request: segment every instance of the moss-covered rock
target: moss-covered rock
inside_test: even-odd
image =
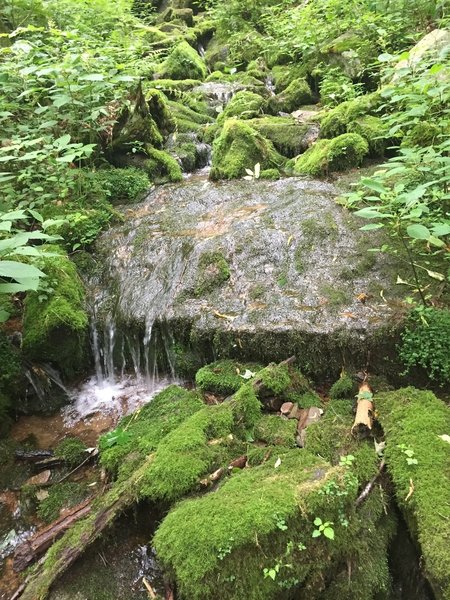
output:
[[[383,120],[379,117],[367,115],[349,123],[347,127],[347,132],[352,133],[356,133],[362,136],[368,143],[370,157],[383,157],[386,149],[388,146],[393,144],[393,142],[388,136],[388,128]]]
[[[270,105],[271,109],[274,113],[283,112],[290,113],[299,108],[300,106],[314,103],[314,99],[310,87],[305,79],[298,78],[291,81],[287,87],[280,93],[270,99]]]
[[[247,65],[246,72],[248,75],[257,79],[260,81],[265,82],[269,73],[268,68],[264,60],[260,57],[253,60]]]
[[[254,374],[262,368],[260,365],[253,363],[242,363],[231,360],[220,360],[203,367],[196,373],[195,380],[197,387],[204,392],[210,392],[216,394],[227,396],[232,394],[245,384],[247,380],[246,375],[248,371]]]
[[[146,147],[147,157],[143,164],[143,165],[147,173],[151,178],[160,182],[164,181],[177,182],[182,180],[182,171],[180,165],[175,158],[165,151],[150,147]]]
[[[46,258],[42,267],[46,275],[47,293],[33,292],[28,294],[25,302],[23,326],[23,352],[28,359],[40,362],[50,362],[58,368],[63,376],[68,379],[84,371],[88,363],[87,349],[88,327],[88,318],[84,304],[85,298],[83,286],[78,276],[76,268],[67,256],[62,256]]]
[[[339,596],[325,596],[347,598],[354,590],[346,575],[345,558],[350,556],[356,572],[371,563],[376,574],[358,579],[357,597],[369,599],[389,586],[389,575],[386,549],[394,526],[384,517],[382,501],[376,500],[361,515],[356,515],[352,505],[358,489],[341,467],[333,467],[305,450],[292,450],[273,455],[264,465],[246,469],[234,475],[213,494],[179,503],[166,517],[155,535],[154,542],[159,557],[167,571],[176,582],[181,599],[208,600],[217,597],[218,586],[223,600],[288,598],[301,594],[313,599],[320,598],[329,585],[323,582],[322,570],[326,569],[332,586],[338,580],[342,588]],[[327,540],[323,535],[314,540],[314,520],[319,517],[324,522],[331,522],[333,540]],[[381,542],[362,533],[367,531],[368,523],[380,525]],[[348,515],[341,525],[339,513]],[[332,484],[337,494],[327,494]],[[374,544],[379,545],[379,552],[375,553]]]
[[[156,89],[162,92],[167,96],[172,97],[172,95],[179,97],[181,92],[186,92],[190,91],[202,82],[198,79],[165,79],[159,78],[155,80],[145,82],[146,89]]]
[[[396,498],[405,516],[413,536],[417,538],[420,545],[425,567],[425,571],[437,598],[448,600],[450,596],[450,555],[448,551],[448,545],[450,538],[450,492],[449,447],[448,442],[442,436],[450,430],[450,415],[447,407],[432,392],[424,391],[409,387],[393,392],[379,394],[376,398],[376,409],[386,437],[385,459],[395,487]]]
[[[86,486],[82,484],[69,482],[57,484],[50,487],[48,497],[41,501],[37,509],[37,516],[46,523],[50,523],[58,518],[62,509],[68,509],[83,501],[89,494]]]
[[[218,116],[217,121],[219,124],[223,124],[226,119],[234,117],[241,119],[252,119],[263,113],[267,107],[267,103],[266,99],[259,95],[249,91],[243,90],[237,92],[226,106],[223,112]]]
[[[280,167],[284,161],[274,148],[273,144],[244,122],[232,119],[225,122],[222,132],[214,141],[213,147],[211,179],[233,179],[245,175],[246,169],[253,169],[254,165],[259,163],[263,169]]]
[[[259,178],[263,180],[276,180],[280,179],[281,175],[280,171],[277,169],[265,169],[260,172],[260,176]]]
[[[330,398],[334,400],[337,399],[349,399],[354,397],[357,392],[357,388],[356,383],[344,370],[339,379],[334,383],[330,389],[329,394]]]
[[[247,123],[262,135],[262,136],[271,141],[278,152],[287,157],[291,158],[300,154],[305,151],[318,135],[318,125],[302,124],[290,117],[282,117],[266,116],[258,119],[253,119]]]
[[[365,156],[368,154],[369,148],[366,140],[359,135],[354,133],[347,133],[339,136],[331,140],[325,139],[319,140],[302,155],[294,161],[293,170],[294,174],[299,175],[322,176],[335,171],[341,171],[355,167],[360,166]]]
[[[319,118],[321,127],[320,136],[323,138],[332,138],[340,135],[346,133],[349,124],[359,119],[368,115],[374,115],[382,102],[382,98],[378,92],[363,95],[351,100],[344,102],[327,112],[319,114]]]
[[[176,45],[163,64],[160,74],[161,78],[178,80],[195,79],[203,81],[206,77],[207,73],[206,67],[202,59],[196,50],[185,41],[183,41]]]
[[[290,64],[288,65],[277,65],[273,66],[271,73],[272,73],[273,81],[275,85],[275,89],[278,94],[284,90],[296,79],[303,79],[305,76],[305,67],[301,64]]]

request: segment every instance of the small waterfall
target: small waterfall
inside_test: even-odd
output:
[[[200,43],[199,42],[197,49],[200,56],[204,59],[206,54],[204,46]]]

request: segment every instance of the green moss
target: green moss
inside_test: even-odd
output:
[[[195,79],[203,81],[207,74],[206,66],[196,50],[190,46],[187,42],[183,41],[176,45],[164,63],[160,74],[161,78],[178,80]]]
[[[289,387],[291,383],[291,379],[288,365],[284,364],[281,365],[271,364],[258,373],[258,378],[261,379],[264,386],[269,394],[279,395]]]
[[[179,95],[180,92],[187,92],[191,90],[202,83],[199,79],[162,79],[160,78],[155,80],[146,82],[146,87],[152,89],[156,89],[162,91],[165,95],[170,97]]]
[[[263,415],[255,426],[254,435],[255,440],[260,441],[272,446],[282,446],[286,448],[296,448],[295,438],[297,431],[297,425],[298,423],[296,419],[285,419],[275,415]]]
[[[178,182],[183,179],[181,168],[176,159],[167,152],[150,147],[147,147],[146,152],[148,157],[144,164],[146,172],[152,179],[156,179],[160,181]]]
[[[350,133],[356,133],[362,136],[367,141],[369,148],[369,156],[374,157],[383,157],[386,149],[392,142],[387,138],[388,130],[387,126],[381,118],[369,115],[367,115],[347,124],[347,131]]]
[[[223,254],[219,251],[213,252],[206,252],[202,254],[199,260],[199,266],[198,279],[194,294],[199,297],[210,292],[224,283],[229,279],[231,274],[228,262]]]
[[[349,124],[365,116],[375,114],[381,103],[381,97],[379,93],[375,92],[370,94],[364,95],[342,103],[333,109],[329,111],[319,115],[321,127],[320,136],[323,138],[332,138],[346,133]]]
[[[254,118],[263,113],[267,107],[267,103],[266,99],[259,95],[249,91],[243,90],[237,92],[226,106],[223,112],[218,116],[217,121],[219,124],[223,124],[226,119],[234,117],[245,120]]]
[[[50,523],[58,518],[63,508],[70,508],[83,501],[88,495],[86,486],[81,484],[66,482],[59,484],[55,484],[49,488],[49,496],[40,502],[37,511],[38,517],[47,523]]]
[[[323,589],[323,569],[327,570],[330,582],[342,571],[346,575],[346,560],[351,557],[353,568],[363,570],[372,550],[369,536],[362,534],[381,520],[384,527],[383,503],[377,499],[364,509],[364,514],[356,515],[353,506],[357,488],[340,468],[332,468],[321,459],[304,450],[274,453],[271,458],[266,448],[265,464],[244,470],[234,475],[213,494],[179,503],[166,517],[155,535],[154,542],[158,555],[167,571],[175,579],[181,599],[208,600],[217,597],[218,586],[223,600],[285,598],[304,593],[309,598],[319,598]],[[393,528],[383,535],[383,550],[370,561],[380,567],[369,581],[359,580],[358,597],[368,598],[388,586],[387,543]],[[334,523],[335,540],[330,542],[324,538],[312,539],[313,520],[318,516]],[[324,493],[331,481],[338,493],[331,495]],[[338,515],[347,514],[349,526],[341,525]],[[264,571],[276,567],[275,577],[264,576]],[[347,579],[346,597],[352,588]],[[281,462],[275,470],[274,464],[279,457]]]
[[[334,171],[340,171],[360,166],[364,158],[368,153],[368,144],[360,135],[353,133],[341,135],[331,140],[320,139],[302,155],[295,160],[293,170],[296,175],[322,176]]]
[[[175,121],[170,109],[167,98],[159,89],[149,89],[145,96],[151,116],[155,124],[163,139],[167,138],[167,136],[175,130]]]
[[[17,391],[17,387],[22,376],[22,366],[20,353],[16,347],[12,345],[5,333],[0,330],[0,362],[1,366],[0,375],[0,392],[3,392],[8,395],[12,395]]]
[[[141,200],[150,187],[151,183],[146,173],[139,169],[133,168],[126,168],[124,169],[119,168],[115,169],[101,170],[96,173],[96,179],[106,192],[108,199],[113,205],[133,203]]]
[[[244,364],[233,360],[221,360],[202,367],[195,376],[195,381],[198,388],[203,392],[207,392],[227,396],[232,394],[245,384],[246,380],[243,376],[248,370],[254,373],[258,371],[263,367],[254,363],[248,363]]]
[[[80,465],[88,456],[86,452],[87,447],[80,439],[68,437],[58,444],[54,452],[55,456],[64,460],[67,465],[74,467]]]
[[[267,140],[247,124],[237,120],[231,119],[226,121],[221,133],[214,141],[213,147],[211,179],[230,179],[242,177],[248,169],[253,169],[256,163],[260,163],[262,169],[277,168],[283,164],[284,160],[276,151],[271,142]]]
[[[326,298],[328,304],[332,307],[340,307],[344,305],[349,303],[351,299],[349,292],[347,288],[340,288],[335,285],[325,284],[320,287],[320,294]]]
[[[343,371],[340,377],[332,386],[329,391],[329,395],[332,400],[341,399],[347,399],[352,398],[355,396],[357,389],[355,392],[356,385],[352,378],[345,372]]]
[[[240,452],[232,451],[236,444],[233,436],[229,437],[234,428],[233,404],[229,402],[219,405],[206,407],[200,410],[190,417],[161,441],[156,451],[154,459],[140,483],[140,495],[155,500],[174,501],[199,486],[200,479],[205,476],[228,463],[232,456],[238,456]],[[215,439],[221,440],[220,443],[208,444]]]
[[[260,57],[253,60],[247,65],[246,72],[249,76],[253,77],[262,82],[265,82],[269,71],[263,59]]]
[[[303,64],[291,65],[277,65],[272,68],[272,75],[276,88],[276,92],[279,93],[286,89],[294,80],[298,79],[302,79],[305,75],[305,70]]]
[[[281,112],[285,112],[290,113],[299,108],[303,105],[312,104],[314,100],[310,87],[305,79],[298,78],[291,81],[287,87],[280,93],[270,99],[270,105],[271,109],[274,113]]]
[[[132,415],[122,419],[115,431],[102,437],[99,443],[101,464],[110,471],[116,473],[126,463],[127,456],[133,454],[130,458],[142,461],[148,454],[155,450],[162,439],[189,417],[202,408],[203,404],[197,394],[172,384],[162,392],[156,395],[148,404]],[[121,432],[125,432],[124,436]]]
[[[259,178],[263,180],[276,180],[280,179],[281,175],[279,170],[277,169],[264,169],[264,170],[260,172],[260,176]]]
[[[448,541],[450,537],[450,483],[448,443],[440,437],[450,429],[450,416],[447,406],[432,393],[410,387],[393,392],[379,394],[376,399],[376,409],[386,437],[385,459],[394,484],[397,500],[413,533],[417,536],[424,561],[426,574],[438,597],[450,599],[450,555],[448,551]],[[418,463],[409,465],[407,459],[412,457]],[[413,493],[410,492],[411,479],[414,485]],[[412,451],[412,456],[405,453],[405,450]]]
[[[48,287],[46,293],[38,292],[29,293],[25,301],[23,328],[23,350],[27,358],[40,362],[50,362],[57,366],[64,377],[69,378],[83,371],[87,363],[87,353],[86,349],[88,329],[88,318],[84,305],[84,290],[77,273],[75,265],[65,255],[56,257],[47,258],[43,261],[42,268],[47,276],[45,281]]]

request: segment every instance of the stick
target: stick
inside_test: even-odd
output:
[[[143,579],[143,583],[147,590],[150,598],[152,600],[156,600],[157,598],[157,594],[155,593],[147,579],[144,576]]]
[[[383,459],[380,464],[378,471],[368,483],[358,497],[355,502],[356,507],[360,506],[368,496],[372,490],[378,478],[381,474],[385,467],[385,460]]]

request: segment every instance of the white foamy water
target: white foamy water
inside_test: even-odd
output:
[[[94,376],[75,389],[70,390],[72,403],[64,409],[63,413],[65,424],[71,425],[87,417],[102,414],[108,414],[120,417],[131,413],[151,400],[155,395],[171,384],[180,382],[172,378],[164,378],[149,381],[144,377],[125,375],[112,382],[105,380],[100,381]]]

